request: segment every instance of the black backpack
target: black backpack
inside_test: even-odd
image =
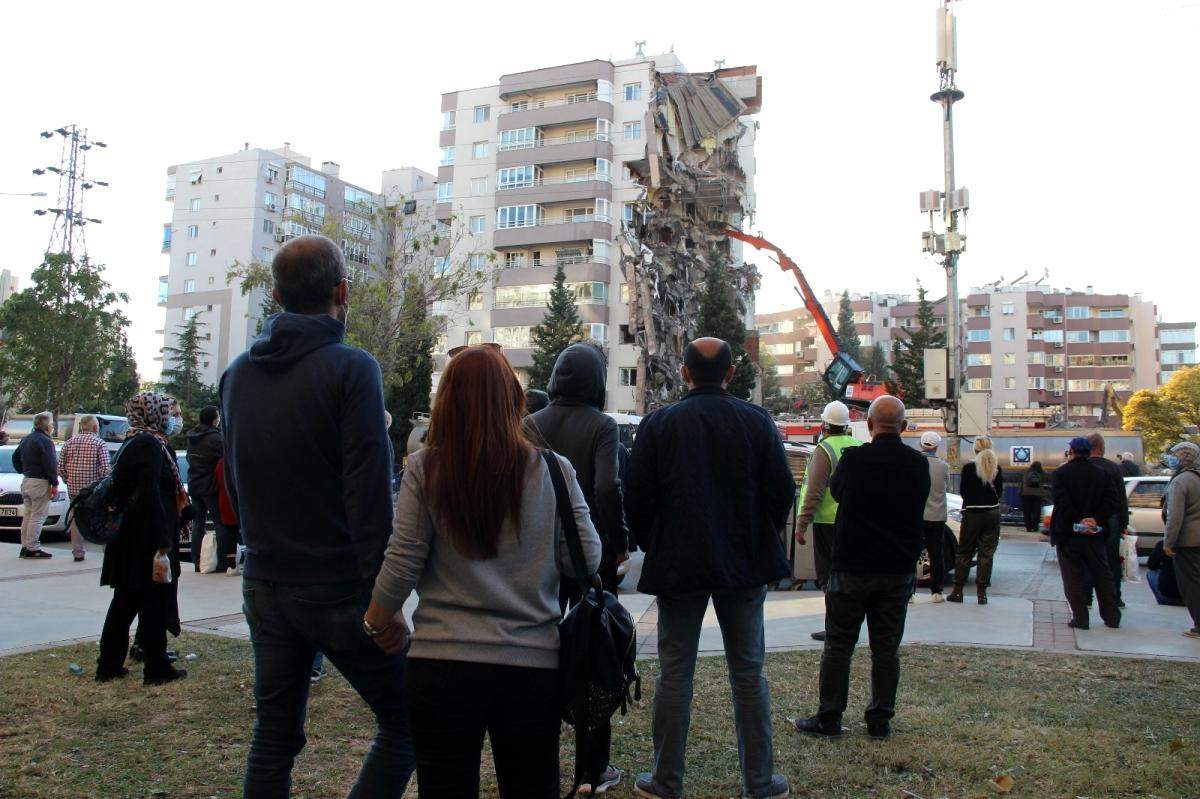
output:
[[[558,514],[562,523],[576,578],[583,589],[583,596],[560,623],[560,697],[562,718],[576,730],[576,763],[573,789],[567,797],[575,795],[580,784],[597,785],[600,775],[583,773],[589,767],[593,731],[619,709],[623,715],[631,702],[641,698],[641,682],[636,669],[636,630],[633,618],[613,594],[604,591],[598,577],[588,572],[566,482],[556,456],[548,450],[542,451],[554,487]]]
[[[77,522],[80,534],[83,538],[92,543],[106,545],[116,540],[123,520],[124,508],[118,508],[114,505],[112,480],[116,463],[125,447],[124,443],[113,459],[112,466],[106,475],[83,489],[73,498],[68,511],[68,522],[72,518]]]

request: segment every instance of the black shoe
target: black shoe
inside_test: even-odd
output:
[[[837,738],[842,736],[845,732],[840,723],[831,723],[822,721],[818,716],[793,720],[793,727],[799,732],[811,735],[830,738]]]
[[[134,662],[143,662],[144,658],[144,653],[141,647],[136,644],[130,646],[129,655],[129,659]]]
[[[826,632],[822,630],[823,631],[816,631],[811,633],[811,639],[819,641],[826,641]]]
[[[147,672],[144,676],[143,684],[148,686],[153,685],[162,685],[185,678],[188,675],[186,670],[169,667],[164,671]]]
[[[123,667],[116,670],[105,669],[98,667],[95,676],[95,681],[99,683],[109,682],[111,680],[123,678],[129,674],[129,670]]]
[[[22,547],[19,553],[19,558],[28,559],[48,559],[54,556],[50,553],[42,549],[33,550]]]
[[[1127,606],[1126,605],[1123,600],[1119,599],[1117,601],[1117,607],[1123,609]]]
[[[82,562],[85,560],[85,556],[77,555],[73,557],[74,562]]]
[[[1067,623],[1069,627],[1077,629],[1086,630],[1090,629],[1090,623],[1085,621],[1078,621],[1075,619],[1070,619]]]
[[[877,723],[868,723],[867,726],[869,737],[874,740],[885,740],[891,736],[891,727],[889,722],[879,722]]]

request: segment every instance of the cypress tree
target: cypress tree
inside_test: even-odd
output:
[[[756,381],[756,369],[745,349],[746,332],[743,317],[737,306],[733,287],[726,279],[726,264],[718,252],[714,250],[709,253],[705,269],[704,287],[701,297],[696,337],[715,337],[725,340],[731,346],[736,372],[727,390],[734,396],[748,400]]]
[[[902,329],[905,335],[893,340],[893,357],[891,369],[897,387],[909,407],[929,407],[925,398],[924,375],[924,349],[945,347],[945,334],[937,331],[933,305],[927,298],[925,289],[918,282],[918,303],[917,324],[915,328]]]
[[[542,323],[532,328],[531,337],[534,346],[533,363],[529,370],[529,389],[546,390],[555,362],[562,351],[582,338],[581,324],[573,290],[566,287],[565,273],[561,264],[557,268],[553,286],[549,294],[546,311]]]
[[[861,365],[862,361],[861,349],[854,319],[854,314],[849,296],[848,291],[843,291],[840,301],[837,319],[837,336],[840,348]]]

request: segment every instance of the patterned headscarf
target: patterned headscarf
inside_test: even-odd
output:
[[[171,409],[176,403],[175,399],[159,392],[145,391],[137,394],[127,400],[125,408],[130,427],[126,435],[127,439],[141,433],[149,433],[157,438],[166,455],[176,481],[177,490],[182,491],[182,483],[175,455],[168,443],[166,432],[172,414]]]
[[[1177,471],[1180,472],[1190,469],[1194,469],[1200,459],[1200,446],[1190,442],[1183,442],[1171,448],[1169,452],[1178,458],[1179,465]]]

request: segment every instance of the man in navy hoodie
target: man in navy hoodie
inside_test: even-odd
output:
[[[375,712],[377,735],[350,796],[358,799],[401,798],[415,764],[403,701],[404,658],[385,654],[371,638],[384,630],[365,629],[361,622],[391,529],[391,468],[380,367],[368,353],[344,343],[349,284],[342,254],[334,242],[322,236],[301,236],[281,247],[272,264],[275,298],[285,310],[267,320],[261,336],[231,364],[220,380],[221,413],[225,426],[227,488],[238,513],[247,550],[243,586],[244,608],[254,646],[256,718],[244,784],[245,797],[287,797],[295,758],[305,744],[304,724],[313,658],[318,651],[327,656]]]

